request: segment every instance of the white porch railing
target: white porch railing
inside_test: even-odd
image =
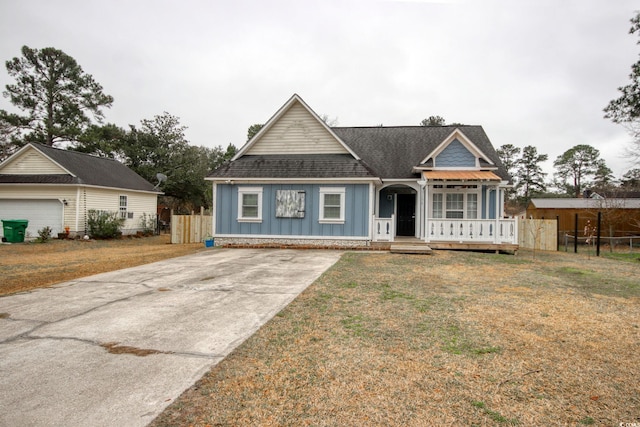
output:
[[[497,221],[492,219],[479,220],[445,219],[429,219],[427,229],[427,241],[479,242],[500,243],[507,243],[518,244],[518,232],[516,219],[501,219]]]
[[[374,217],[374,226],[373,241],[393,241],[395,234],[395,218],[393,214],[390,218],[380,218]]]
[[[518,244],[518,231],[516,219],[501,219],[497,221],[493,219],[476,219],[472,220],[454,219],[437,219],[429,218],[427,224],[427,242],[434,241],[458,242],[469,243],[475,242],[490,243],[503,243]],[[389,218],[382,218],[374,217],[374,230],[373,237],[374,241],[394,241],[395,233],[395,216]]]

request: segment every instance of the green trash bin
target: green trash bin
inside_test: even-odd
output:
[[[7,242],[13,243],[17,243],[24,242],[27,226],[28,228],[28,220],[2,220],[4,236]]]

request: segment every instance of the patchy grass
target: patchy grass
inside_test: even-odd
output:
[[[607,258],[619,260],[632,262],[640,264],[640,252],[631,253],[633,252],[615,252],[601,251],[601,256]]]
[[[436,251],[432,256],[348,253],[299,297],[188,390],[151,424],[155,426],[316,425],[607,425],[638,421],[640,408],[637,358],[640,338],[640,289],[630,284],[640,283],[640,267],[632,263],[565,253],[520,252],[518,257],[476,253]]]
[[[206,250],[202,244],[171,245],[168,234],[152,237],[119,239],[113,240],[61,240],[53,239],[44,244],[34,243],[0,244],[0,257],[2,268],[2,278],[0,282],[0,296],[46,286],[90,275],[153,262]]]

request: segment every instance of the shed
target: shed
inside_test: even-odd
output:
[[[640,198],[610,198],[535,198],[530,201],[526,211],[527,218],[540,219],[558,219],[559,236],[565,233],[573,235],[575,231],[575,216],[578,215],[578,235],[583,235],[588,222],[595,228],[598,212],[602,212],[602,230],[608,230],[609,225],[613,225],[613,236],[633,235],[640,233]],[[608,231],[603,231],[601,235],[609,235]]]

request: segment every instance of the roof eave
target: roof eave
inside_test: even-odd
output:
[[[353,177],[347,178],[343,177],[323,178],[299,178],[293,177],[287,178],[265,177],[254,178],[242,177],[205,177],[205,181],[210,181],[217,184],[232,184],[251,183],[294,182],[302,182],[306,183],[323,182],[330,182],[334,183],[341,182],[357,182],[382,184],[382,180],[377,177]]]

